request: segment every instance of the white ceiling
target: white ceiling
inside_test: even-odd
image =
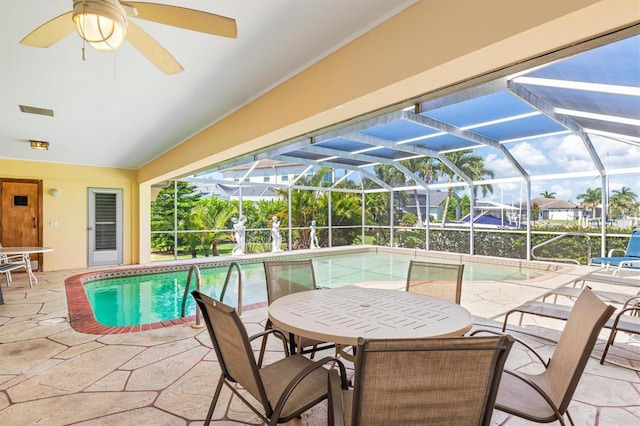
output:
[[[127,42],[115,54],[98,52],[87,46],[86,61],[82,60],[82,42],[75,32],[47,49],[19,45],[19,41],[39,25],[72,9],[72,0],[21,0],[3,2],[0,18],[0,158],[128,168],[138,168],[344,45],[415,2],[415,0],[172,0],[155,1],[210,12],[237,19],[238,39],[218,37],[140,20],[135,21],[166,48],[186,70],[181,73],[167,76],[161,72]],[[22,113],[17,105],[53,109],[54,117]],[[50,141],[49,151],[32,150],[27,142],[31,139]]]

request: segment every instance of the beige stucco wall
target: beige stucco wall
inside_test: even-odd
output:
[[[53,252],[44,254],[43,264],[46,271],[87,267],[87,222],[88,218],[87,201],[88,187],[107,188],[121,188],[123,192],[123,260],[125,264],[137,263],[139,259],[138,254],[138,237],[139,233],[137,172],[132,170],[66,165],[61,164],[0,159],[0,177],[7,178],[34,179],[43,180],[43,245],[54,248]],[[58,189],[59,193],[56,197],[49,193],[52,188]],[[52,226],[52,222],[56,222],[57,226]]]

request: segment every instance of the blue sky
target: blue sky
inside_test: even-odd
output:
[[[543,191],[556,192],[555,198],[577,202],[576,196],[588,189],[600,187],[601,179],[596,173],[596,168],[581,140],[577,135],[566,134],[530,141],[526,141],[510,144],[506,147],[532,177],[570,173],[593,172],[593,177],[568,177],[543,180],[532,180],[532,198],[537,198]],[[640,195],[640,147],[592,135],[592,143],[606,169],[610,171],[635,169],[635,173],[615,174],[609,177],[609,191],[618,190],[625,186],[631,188],[635,193]],[[482,148],[476,151],[485,158],[486,166],[495,172],[495,177],[514,177],[519,175],[501,154],[496,154],[496,149]],[[521,187],[520,183],[501,183],[494,185],[494,194],[486,198],[498,201],[502,199],[508,203],[520,199]]]

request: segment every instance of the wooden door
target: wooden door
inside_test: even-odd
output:
[[[0,179],[1,206],[0,211],[0,243],[4,246],[16,246],[20,247],[33,246],[42,246],[42,180]],[[35,270],[39,270],[42,262],[42,255],[32,255],[32,265]]]

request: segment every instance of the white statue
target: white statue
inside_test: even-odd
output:
[[[238,218],[232,218],[233,226],[234,231],[235,235],[236,244],[232,251],[232,255],[244,255],[245,239],[245,230],[246,216],[242,215]]]
[[[316,222],[314,219],[311,223],[310,230],[310,249],[318,248],[319,244],[318,239],[316,233]]]
[[[279,231],[280,222],[276,216],[273,216],[272,221],[271,235],[272,239],[272,252],[277,252],[282,251],[281,246],[282,238]]]

